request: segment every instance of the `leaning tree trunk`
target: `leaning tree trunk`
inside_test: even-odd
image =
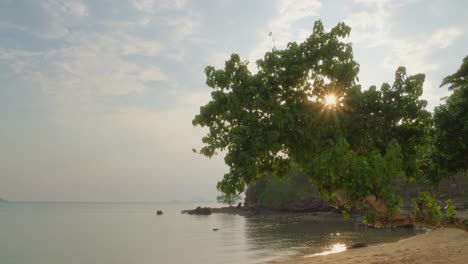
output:
[[[413,225],[414,221],[413,216],[410,211],[401,208],[397,211],[395,215],[389,217],[389,208],[385,203],[384,199],[378,197],[374,195],[370,195],[362,201],[367,204],[375,211],[376,215],[375,225],[378,226],[385,227],[406,226]],[[344,207],[345,203],[342,197],[342,191],[335,192],[335,198],[334,203]]]
[[[388,216],[389,210],[383,199],[377,197],[373,195],[366,197],[365,202],[371,206],[375,211],[377,215],[376,224],[377,224],[383,227],[402,226],[414,225],[414,220],[410,211],[403,209],[399,209],[396,214],[390,217]]]

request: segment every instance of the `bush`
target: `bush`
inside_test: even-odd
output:
[[[415,205],[414,210],[415,220],[420,221],[427,222],[431,224],[440,224],[443,218],[443,215],[441,211],[441,207],[437,200],[434,196],[427,192],[422,192],[419,198],[412,199]]]
[[[453,223],[455,219],[455,215],[457,212],[455,206],[451,200],[449,198],[445,203],[445,221],[448,223]]]

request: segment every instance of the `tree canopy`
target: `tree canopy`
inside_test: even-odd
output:
[[[435,147],[436,151],[435,160],[439,174],[444,176],[468,170],[468,56],[466,56],[457,72],[444,78],[440,87],[448,85],[449,90],[453,91],[452,95],[447,98],[445,103],[435,109],[434,117],[435,129]]]
[[[282,177],[294,166],[310,177],[311,182],[317,187],[324,198],[347,209],[355,207],[367,212],[367,219],[372,223],[376,214],[384,215],[385,221],[394,219],[402,200],[393,192],[395,178],[416,179],[423,176],[422,169],[428,166],[428,159],[425,155],[428,139],[428,132],[432,125],[431,114],[425,110],[427,102],[420,99],[423,91],[424,74],[408,75],[404,67],[397,68],[393,84],[383,83],[379,90],[374,86],[364,91],[358,83],[359,64],[353,58],[352,44],[343,41],[352,31],[346,24],[340,23],[327,32],[321,22],[317,21],[310,36],[302,43],[290,42],[284,50],[273,49],[256,62],[258,70],[255,74],[248,70],[248,61],[242,61],[236,53],[226,62],[224,69],[216,69],[210,66],[205,69],[206,83],[212,90],[210,102],[200,108],[200,113],[193,119],[193,125],[210,128],[202,140],[205,146],[198,152],[210,158],[220,151],[226,153],[224,159],[230,170],[217,185],[219,190],[227,194],[234,194],[244,191],[245,185],[271,174]]]

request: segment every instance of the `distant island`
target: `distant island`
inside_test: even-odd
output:
[[[0,197],[0,202],[6,202],[8,200],[5,200]]]

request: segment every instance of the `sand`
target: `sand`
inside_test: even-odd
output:
[[[446,264],[453,263],[468,264],[468,232],[459,229],[445,228],[440,228],[398,242],[363,248],[348,250],[344,252],[331,254],[324,256],[315,256],[280,262],[281,264],[332,263],[423,263],[442,263]]]

